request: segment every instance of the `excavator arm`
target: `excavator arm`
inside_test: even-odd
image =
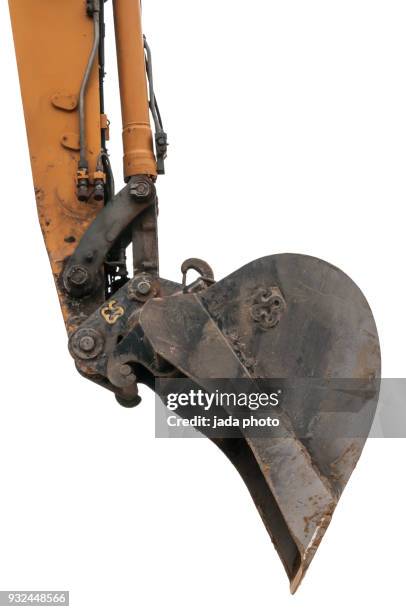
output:
[[[155,96],[150,48],[142,32],[140,0],[112,0],[113,6],[123,130],[123,187],[116,192],[107,148],[110,126],[104,107],[104,2],[100,0],[9,0],[38,213],[69,339],[69,350],[81,375],[112,392],[120,404],[130,408],[140,401],[139,384],[148,385],[165,399],[162,382],[188,381],[200,389],[213,392],[221,382],[260,391],[276,379],[284,395],[278,430],[261,435],[233,426],[232,435],[208,435],[242,475],[289,576],[292,592],[298,587],[323,537],[342,492],[360,456],[373,419],[379,394],[380,352],[376,325],[365,297],[349,277],[330,264],[314,257],[291,254],[273,255],[254,261],[217,283],[209,264],[194,257],[183,262],[179,283],[160,277],[157,232],[157,176],[163,173],[168,144]],[[187,273],[192,269],[198,272],[198,279],[187,285]],[[233,416],[228,405],[219,404],[222,417]],[[126,255],[131,244],[133,255],[129,265]]]

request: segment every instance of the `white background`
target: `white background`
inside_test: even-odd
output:
[[[143,389],[143,404],[133,411],[120,408],[109,394],[78,376],[66,348],[65,332],[36,214],[7,3],[0,3],[1,79],[1,164],[2,373],[0,420],[0,589],[70,589],[72,611],[85,612],[248,610],[309,611],[384,608],[395,611],[404,609],[405,441],[371,440],[338,507],[329,530],[299,592],[292,598],[284,571],[246,489],[232,466],[210,442],[202,440],[154,440],[154,395]],[[395,0],[292,0],[281,2],[258,0],[144,0],[144,26],[153,50],[157,92],[171,143],[166,176],[159,180],[161,273],[167,278],[180,279],[180,263],[191,255],[209,260],[219,279],[256,257],[281,252],[299,252],[319,256],[342,268],[358,283],[370,301],[380,331],[385,377],[405,376],[404,344],[405,280],[406,112],[406,4]],[[111,150],[118,184],[121,176],[121,133],[110,2],[107,3],[107,109],[112,122]]]

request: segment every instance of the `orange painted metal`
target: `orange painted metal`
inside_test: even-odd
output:
[[[101,204],[91,200],[87,203],[78,202],[76,195],[76,174],[78,162],[79,121],[77,100],[83,75],[93,42],[93,20],[87,15],[85,0],[72,0],[62,2],[53,0],[8,0],[12,23],[34,182],[39,218],[55,280],[59,277],[65,260],[72,254],[81,237],[100,209]],[[99,85],[97,59],[91,74],[86,96],[86,135],[90,173],[94,173],[101,146]],[[76,306],[57,282],[58,292],[65,321],[74,314],[78,314]]]
[[[141,6],[139,0],[113,0],[116,39],[117,57],[120,85],[123,131],[124,165],[124,175],[125,179],[138,174],[144,174],[154,177],[158,176],[153,146],[153,141],[149,115],[149,108],[144,48],[141,19]]]

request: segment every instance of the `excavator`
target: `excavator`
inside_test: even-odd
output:
[[[151,50],[142,28],[141,0],[112,0],[122,118],[123,164],[123,187],[116,191],[108,149],[110,124],[104,105],[105,69],[105,2],[110,0],[9,0],[38,214],[67,331],[69,351],[81,376],[111,392],[122,407],[134,407],[140,402],[139,385],[145,385],[161,394],[161,381],[187,381],[200,389],[213,390],[219,380],[236,386],[241,381],[261,390],[272,380],[285,381],[279,431],[257,436],[251,429],[209,437],[241,474],[287,573],[292,594],[298,588],[324,536],[341,495],[362,452],[378,405],[381,364],[379,340],[372,312],[361,290],[343,271],[316,257],[290,253],[269,255],[250,263],[218,282],[208,262],[192,257],[184,261],[177,281],[160,277],[157,232],[158,203],[156,178],[164,173],[168,143],[155,93]],[[187,281],[190,269],[198,275],[192,283]]]

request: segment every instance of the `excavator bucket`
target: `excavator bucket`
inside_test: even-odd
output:
[[[252,432],[239,439],[214,439],[243,476],[286,569],[293,592],[297,589],[324,535],[340,496],[360,456],[374,418],[379,392],[380,352],[377,332],[370,308],[359,288],[340,270],[321,260],[303,255],[284,254],[262,258],[249,264],[206,290],[196,294],[180,294],[150,301],[141,312],[140,323],[154,350],[178,370],[204,388],[211,390],[220,385],[218,379],[236,381],[249,378],[260,391],[265,391],[273,378],[284,388],[283,419],[276,431],[259,436]],[[239,390],[253,387],[236,383]]]
[[[239,471],[250,492],[288,574],[292,592],[297,589],[323,537],[342,492],[358,460],[371,427],[379,396],[380,352],[376,325],[365,297],[350,278],[329,263],[313,257],[291,254],[273,255],[254,261],[217,283],[210,266],[200,259],[187,259],[182,266],[182,283],[164,279],[159,275],[156,178],[163,173],[168,144],[154,90],[151,50],[142,32],[140,0],[112,0],[113,5],[123,125],[124,187],[116,193],[107,147],[110,123],[104,110],[104,2],[100,0],[57,2],[46,0],[9,0],[39,216],[69,338],[69,350],[81,375],[112,392],[120,404],[130,408],[140,403],[139,384],[148,385],[166,402],[168,390],[188,384],[207,393],[229,390],[263,393],[276,386],[281,397],[276,414],[277,427],[242,426],[234,410],[220,399],[215,414],[232,418],[231,428],[214,431],[197,424],[196,428],[212,439]],[[180,417],[191,415],[193,406],[188,404],[177,411]],[[199,279],[187,285],[188,270],[197,270]],[[133,253],[131,270],[126,259],[129,245]]]

